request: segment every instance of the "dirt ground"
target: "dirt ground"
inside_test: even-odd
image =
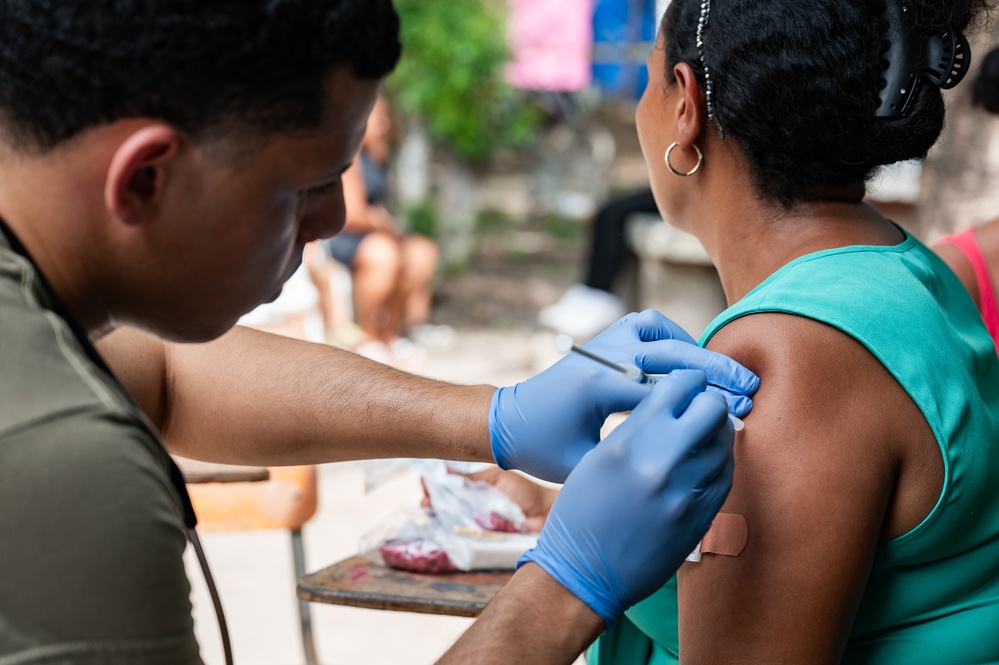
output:
[[[569,284],[582,277],[586,222],[563,221],[561,236],[547,230],[485,229],[480,233],[475,253],[468,270],[444,274],[438,278],[433,315],[434,323],[451,325],[457,328],[520,329],[535,330],[538,309],[555,301]]]

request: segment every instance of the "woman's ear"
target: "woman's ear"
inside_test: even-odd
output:
[[[124,224],[140,224],[152,218],[162,197],[170,160],[176,156],[180,147],[181,138],[177,130],[167,125],[159,123],[145,126],[127,137],[114,152],[109,166],[105,184],[104,199],[107,212]]]
[[[703,125],[703,113],[704,95],[700,88],[693,70],[687,63],[681,62],[674,67],[675,84],[681,97],[676,106],[677,139],[681,147],[685,150],[690,149],[700,136]]]

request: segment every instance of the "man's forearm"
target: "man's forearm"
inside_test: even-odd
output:
[[[407,374],[335,348],[303,342],[238,327],[220,339],[204,345],[169,345],[137,331],[120,329],[98,342],[100,351],[162,433],[170,450],[180,455],[209,461],[276,466],[386,457],[426,457],[491,461],[487,416],[493,388],[486,386],[457,386]]]
[[[478,665],[507,665],[529,663],[544,665],[570,665],[604,630],[604,622],[596,613],[534,563],[528,563],[521,568],[510,582],[490,604],[479,619],[439,661],[437,665],[455,665],[471,663]]]

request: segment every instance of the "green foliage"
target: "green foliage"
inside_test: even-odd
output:
[[[552,238],[558,241],[573,243],[579,242],[583,237],[587,235],[588,229],[588,225],[577,219],[568,218],[550,214],[543,217],[540,221],[540,226],[542,231]]]
[[[494,210],[485,209],[481,211],[478,215],[476,222],[476,229],[480,236],[503,236],[514,230],[518,229],[521,225],[520,221],[504,213]]]
[[[424,202],[414,205],[407,210],[408,227],[411,232],[433,238],[435,237],[438,211],[435,204],[431,201],[424,201]]]
[[[405,113],[421,116],[433,140],[454,151],[459,156],[473,160],[486,160],[501,146],[523,146],[534,140],[542,118],[540,110],[530,102],[526,94],[507,85],[504,78],[504,68],[509,56],[506,38],[506,3],[493,0],[395,0],[401,17],[404,55],[399,67],[389,82],[395,101]]]

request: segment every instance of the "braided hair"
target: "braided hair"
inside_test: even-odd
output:
[[[881,166],[904,160],[923,158],[942,133],[945,111],[940,88],[922,84],[913,96],[906,117],[889,119],[875,117],[882,81],[885,0],[712,0],[710,21],[700,51],[695,40],[701,12],[700,0],[673,0],[664,21],[668,83],[673,79],[672,69],[679,61],[689,64],[704,89],[704,66],[710,67],[712,116],[727,140],[734,140],[748,159],[757,191],[764,197],[786,205],[821,198],[825,191],[864,182]],[[991,0],[906,0],[920,35],[965,30],[985,15]]]

